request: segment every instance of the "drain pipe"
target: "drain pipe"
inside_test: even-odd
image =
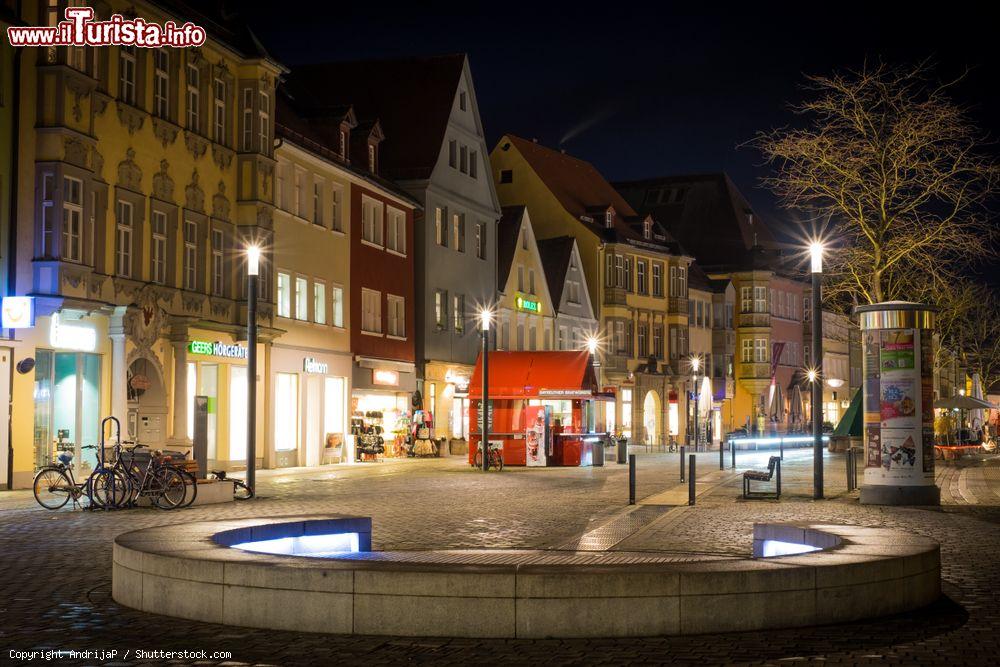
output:
[[[7,246],[6,251],[8,264],[7,287],[5,292],[8,296],[16,293],[16,264],[17,216],[19,150],[20,122],[20,99],[21,61],[24,48],[14,49],[12,87],[12,115],[11,174],[9,192],[10,197]],[[13,488],[13,472],[14,458],[12,424],[13,392],[11,392],[7,424],[7,473],[5,483],[8,490]],[[20,22],[22,15],[22,0],[16,2],[16,19]],[[11,362],[11,374],[8,380],[12,386],[15,363],[12,347]],[[13,340],[13,333],[9,330],[8,339]]]

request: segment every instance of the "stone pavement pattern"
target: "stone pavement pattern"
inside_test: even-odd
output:
[[[628,512],[625,466],[587,469],[507,470],[486,476],[456,460],[412,461],[261,474],[258,501],[169,512],[141,510],[113,513],[42,510],[26,492],[0,493],[0,644],[6,665],[9,649],[135,649],[231,651],[230,664],[589,664],[782,664],[790,661],[828,664],[994,664],[1000,652],[1000,614],[998,557],[1000,543],[1000,460],[963,463],[938,470],[944,505],[941,510],[859,507],[856,493],[845,493],[843,457],[827,456],[827,501],[811,501],[811,456],[799,451],[786,453],[782,501],[739,501],[740,481],[733,475],[718,476],[718,454],[700,455],[699,494],[696,506],[661,507],[647,520],[628,522],[633,531],[610,548],[633,551],[650,549],[711,554],[749,553],[752,522],[804,520],[898,528],[927,535],[941,542],[945,597],[929,609],[871,622],[771,632],[618,640],[493,640],[336,636],[216,626],[145,614],[118,606],[110,598],[111,540],[117,533],[150,526],[219,518],[328,512],[373,516],[375,549],[518,547],[549,548],[576,543],[589,532]],[[677,455],[640,454],[638,498],[650,497],[678,485]],[[737,466],[763,467],[767,455],[741,455]]]

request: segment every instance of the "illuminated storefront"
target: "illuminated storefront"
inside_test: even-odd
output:
[[[416,388],[414,365],[403,362],[366,358],[358,358],[354,365],[351,397],[349,430],[362,426],[376,426],[380,428],[385,442],[384,457],[401,457],[407,455],[403,443],[410,428],[413,413],[412,398]]]

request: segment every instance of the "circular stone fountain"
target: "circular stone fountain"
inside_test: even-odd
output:
[[[755,524],[753,554],[744,558],[659,552],[502,550],[371,551],[371,519],[323,515],[206,522],[151,528],[123,534],[115,539],[113,557],[113,598],[124,606],[169,616],[238,626],[346,634],[520,638],[617,637],[728,632],[837,623],[897,613],[925,606],[940,596],[939,546],[930,539],[896,530],[819,524]]]

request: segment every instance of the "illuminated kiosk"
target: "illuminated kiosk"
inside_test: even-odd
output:
[[[933,436],[933,345],[934,309],[921,304],[895,301],[857,307],[854,311],[859,315],[864,359],[863,395],[865,466],[859,501],[863,504],[902,505],[940,505],[940,489],[935,485]]]

